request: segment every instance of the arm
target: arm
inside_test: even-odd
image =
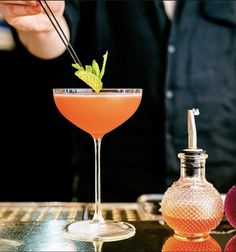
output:
[[[51,59],[59,56],[66,50],[65,46],[60,39],[57,33],[46,15],[37,1],[13,1],[0,0],[0,11],[3,17],[11,26],[15,28],[18,34],[19,38],[22,43],[28,50],[33,55],[43,59]],[[56,1],[48,1],[49,5],[69,40],[70,34],[69,29],[66,21],[63,15],[65,7],[65,2],[60,0]]]

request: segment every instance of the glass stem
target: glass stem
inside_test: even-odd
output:
[[[94,251],[95,252],[101,252],[102,251],[102,247],[103,243],[102,241],[93,241]]]
[[[98,138],[94,138],[95,156],[95,210],[93,218],[93,222],[104,223],[105,223],[104,219],[102,215],[101,202],[101,178],[100,165],[100,161],[101,143],[102,137]]]

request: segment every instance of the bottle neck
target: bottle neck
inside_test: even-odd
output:
[[[181,178],[187,178],[202,181],[200,180],[205,180],[205,166],[206,162],[207,154],[203,153],[198,154],[200,153],[195,154],[193,153],[189,154],[183,153],[179,153],[178,156],[180,159],[180,174]]]

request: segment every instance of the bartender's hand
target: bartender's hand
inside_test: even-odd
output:
[[[41,6],[39,2],[35,0],[0,0],[0,12],[4,20],[13,27],[17,30],[20,39],[24,46],[34,55],[38,57],[47,59],[56,57],[65,51],[65,47],[60,40],[59,37],[50,21]],[[55,16],[65,32],[69,40],[69,30],[66,22],[63,16],[63,14],[65,7],[65,1],[61,0],[55,0],[51,1],[47,1],[47,2]],[[41,2],[45,5],[43,1]]]
[[[19,31],[35,32],[36,31],[47,31],[53,29],[53,28],[48,18],[44,12],[38,1],[34,0],[35,1],[24,0],[26,1],[8,0],[0,0],[0,11],[4,19],[11,25]],[[47,2],[54,14],[58,19],[62,18],[65,6],[65,2],[60,0],[56,1],[49,1]],[[43,1],[42,2],[44,5]]]

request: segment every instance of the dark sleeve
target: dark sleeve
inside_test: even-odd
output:
[[[65,1],[66,5],[64,15],[69,27],[71,35],[71,44],[74,45],[76,41],[76,37],[77,35],[80,18],[80,0],[67,0]]]

